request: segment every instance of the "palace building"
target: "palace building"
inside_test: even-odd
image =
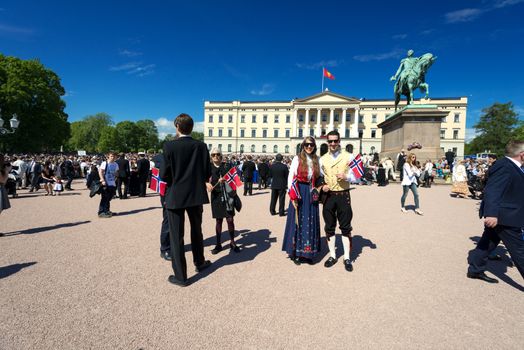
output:
[[[340,132],[342,148],[350,144],[356,152],[365,153],[381,152],[381,129],[376,126],[385,120],[387,116],[394,113],[394,99],[357,99],[327,91],[305,98],[288,101],[205,101],[204,139],[209,148],[216,147],[226,154],[233,153],[246,153],[262,155],[272,155],[279,153],[286,155],[294,155],[305,136],[314,136],[317,140],[317,146],[321,144],[329,131],[336,129]],[[453,150],[457,156],[463,156],[466,124],[467,97],[442,98],[415,100],[414,104],[428,104],[437,105],[439,109],[450,112],[441,124],[440,135],[442,151]],[[401,101],[399,108],[405,107],[406,101]]]

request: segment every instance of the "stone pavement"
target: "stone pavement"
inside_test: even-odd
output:
[[[159,257],[159,232],[161,217],[159,198],[153,193],[144,198],[112,202],[112,210],[120,214],[110,219],[99,219],[96,215],[99,197],[90,200],[86,190],[76,190],[55,198],[22,191],[19,198],[11,201],[12,208],[0,214],[0,231],[7,235],[0,238],[0,349],[179,349],[193,348],[222,349],[226,348],[287,349],[298,348],[433,349],[521,349],[524,342],[524,282],[516,269],[508,266],[508,258],[489,264],[490,273],[502,281],[494,285],[466,278],[466,255],[482,231],[482,223],[477,217],[478,201],[449,197],[449,185],[420,188],[422,217],[410,212],[404,215],[399,211],[401,188],[397,183],[386,187],[360,186],[351,191],[354,214],[354,272],[345,272],[341,259],[331,270],[323,267],[327,252],[325,244],[321,262],[313,266],[295,266],[281,250],[285,218],[269,216],[269,190],[256,191],[253,197],[242,197],[244,208],[235,218],[242,253],[235,254],[227,249],[215,256],[209,254],[214,244],[214,225],[208,205],[204,208],[205,256],[213,262],[212,267],[198,275],[193,270],[191,252],[187,253],[190,287],[182,288],[169,284],[170,264]],[[410,195],[407,204],[414,203]]]

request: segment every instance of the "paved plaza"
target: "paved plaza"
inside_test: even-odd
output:
[[[214,245],[214,224],[208,204],[204,211],[205,253],[214,265],[202,273],[195,275],[190,251],[186,254],[191,285],[183,289],[168,283],[171,265],[159,257],[159,233],[162,214],[158,196],[150,192],[146,198],[112,201],[112,210],[119,215],[109,219],[100,219],[96,216],[99,197],[89,199],[87,190],[76,190],[57,197],[44,197],[42,191],[32,195],[22,190],[18,199],[11,200],[12,208],[0,214],[0,231],[7,235],[0,238],[0,349],[284,349],[379,349],[521,349],[524,342],[524,283],[516,268],[510,267],[507,254],[501,262],[489,262],[489,274],[501,280],[495,285],[466,278],[467,254],[482,233],[482,222],[477,218],[479,201],[451,198],[448,185],[419,189],[424,216],[400,213],[401,187],[396,183],[386,187],[358,186],[351,191],[354,215],[353,248],[354,272],[346,272],[341,259],[329,270],[322,263],[327,257],[327,247],[323,241],[322,261],[313,266],[293,264],[281,250],[285,218],[269,215],[269,190],[255,191],[253,197],[242,197],[243,209],[235,218],[239,244],[244,250],[236,255],[227,249],[214,256],[210,252]],[[79,180],[73,188],[84,188]],[[190,244],[188,230],[186,225],[186,242]],[[414,203],[411,193],[406,204]]]

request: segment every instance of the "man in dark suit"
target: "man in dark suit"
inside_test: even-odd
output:
[[[211,163],[206,144],[200,141],[195,140],[190,136],[194,125],[193,119],[188,114],[180,114],[175,120],[178,139],[164,143],[163,152],[166,166],[161,168],[160,177],[167,182],[165,201],[168,218],[171,250],[174,275],[169,276],[169,282],[181,286],[187,286],[187,270],[184,246],[184,218],[186,211],[191,225],[191,244],[194,263],[197,273],[210,266],[212,262],[205,260],[203,246],[202,223],[203,204],[209,203],[207,191],[211,186],[208,182],[211,175]]]
[[[267,159],[261,159],[258,164],[258,176],[259,174],[258,183],[258,190],[261,190],[262,188],[266,189],[269,175],[269,166],[267,162]]]
[[[65,176],[67,179],[67,181],[64,187],[64,189],[68,190],[72,190],[71,185],[74,177],[74,173],[73,158],[71,155],[69,158],[65,160],[64,164]]]
[[[269,170],[269,174],[272,179],[271,186],[271,190],[270,211],[271,215],[276,215],[275,209],[277,200],[278,197],[279,203],[279,216],[285,216],[284,207],[285,209],[285,197],[286,193],[289,170],[287,166],[282,163],[283,156],[280,154],[276,154],[275,161],[272,165]]]
[[[248,195],[246,194],[252,195],[252,191],[254,172],[256,168],[255,164],[252,160],[252,156],[248,154],[247,159],[244,163],[243,162],[242,169],[244,180],[244,196]]]
[[[146,195],[147,181],[149,174],[150,168],[150,164],[149,160],[145,158],[145,153],[143,152],[139,152],[138,155],[139,155],[139,159],[137,162],[137,166],[139,185],[140,190],[139,191],[139,197],[145,197]]]
[[[116,181],[118,194],[119,199],[126,199],[128,198],[130,171],[130,166],[129,162],[125,157],[124,153],[120,153],[119,157],[116,161],[119,168]],[[124,185],[124,191],[122,194],[122,185]]]
[[[489,277],[485,274],[486,266],[489,253],[495,249],[499,238],[503,241],[516,267],[524,279],[524,171],[522,167],[524,163],[524,141],[512,141],[506,146],[504,158],[497,160],[489,170],[489,178],[484,190],[484,194],[479,213],[480,217],[484,219],[485,228],[482,236],[478,243],[476,248],[470,251],[468,257],[469,267],[467,277],[475,279],[480,279],[490,283],[498,283],[496,279]]]
[[[160,235],[160,256],[164,259],[170,261],[172,258],[171,253],[171,249],[169,235],[169,228],[167,210],[165,204],[165,196],[160,195],[160,201],[162,208],[162,214],[163,218],[161,226]],[[163,154],[158,154],[153,157],[153,161],[156,168],[161,169],[165,167],[165,162]]]
[[[40,189],[40,185],[41,175],[43,170],[42,166],[38,157],[36,157],[30,164],[28,168],[31,180],[31,186],[29,192],[37,191]]]
[[[453,165],[455,157],[455,154],[451,149],[447,149],[449,150],[445,153],[445,157],[448,165],[451,172],[453,171]]]

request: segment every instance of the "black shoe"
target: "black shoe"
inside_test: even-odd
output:
[[[502,257],[500,255],[496,254],[494,255],[492,255],[488,256],[488,260],[497,261],[501,261],[502,259]]]
[[[344,260],[345,269],[349,272],[353,271],[353,267],[350,260],[349,259],[345,259],[347,260]]]
[[[278,215],[281,217],[287,216],[285,215],[287,214],[283,213]]]
[[[291,260],[298,266],[300,266],[302,262],[300,258],[298,257],[291,257]]]
[[[270,214],[273,216],[278,214],[275,212],[270,212]]]
[[[475,279],[479,279],[489,283],[498,283],[498,280],[494,278],[489,277],[483,272],[478,273],[468,272],[467,275],[468,278]]]
[[[230,244],[230,248],[233,252],[237,253],[241,251],[241,249],[235,244],[236,245]]]
[[[332,267],[333,265],[337,263],[338,260],[332,257],[329,257],[324,264],[325,267],[328,268]]]
[[[200,272],[204,270],[210,266],[211,266],[211,262],[209,260],[205,260],[203,263],[196,267],[196,272]]]
[[[162,258],[165,260],[170,261],[172,260],[172,257],[170,251],[166,250],[167,251],[161,251],[160,256]]]
[[[111,218],[111,215],[107,213],[101,213],[97,215],[99,216],[97,217],[102,218]]]
[[[181,287],[185,287],[189,285],[188,281],[183,281],[176,279],[174,275],[170,275],[168,278],[168,281],[173,284]]]
[[[3,237],[5,235],[2,233],[0,233],[0,237]]]
[[[222,246],[221,245],[217,245],[216,247],[215,245],[215,248],[211,250],[211,253],[214,255],[218,254],[222,249]]]

